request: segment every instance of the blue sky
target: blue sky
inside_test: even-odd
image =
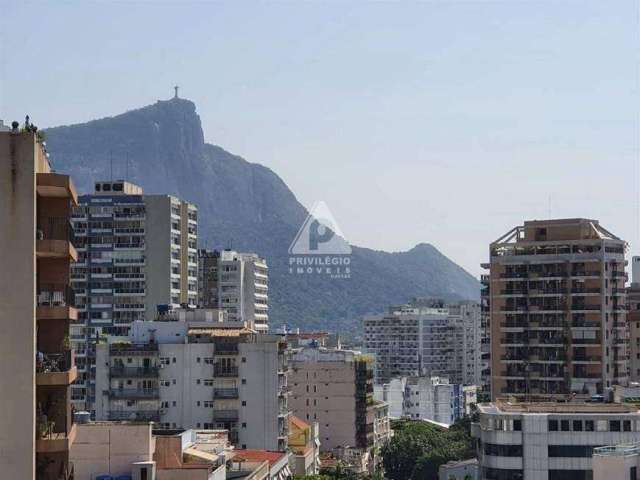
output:
[[[319,199],[328,204],[348,240],[356,244],[384,250],[406,250],[420,242],[431,242],[475,275],[488,254],[488,243],[524,219],[581,216],[595,218],[631,243],[630,253],[640,253],[638,52],[640,33],[637,1],[513,1],[493,2],[189,2],[4,2],[0,19],[0,119],[22,119],[27,112],[41,126],[75,123],[118,113],[170,97],[174,83],[181,85],[181,95],[196,102],[207,140],[275,170],[308,209]]]

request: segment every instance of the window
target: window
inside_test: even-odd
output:
[[[242,403],[242,406],[246,406],[246,401],[242,401],[241,405]]]
[[[246,383],[247,383],[245,378],[244,378],[241,380],[241,384],[246,385]]]
[[[485,455],[497,456],[510,457],[521,457],[523,452],[522,445],[506,445],[485,443],[483,445]]]
[[[176,363],[176,357],[173,357],[172,359],[172,363]]]
[[[584,423],[584,430],[587,431],[594,431],[594,421],[590,420],[586,420]]]
[[[572,445],[548,445],[548,457],[558,457],[581,458],[592,458],[593,450],[596,446]]]
[[[198,384],[198,386],[201,382],[201,380],[200,379],[196,379],[196,384]]]
[[[596,431],[603,432],[607,431],[608,426],[608,422],[605,420],[597,420],[596,423]]]
[[[583,430],[583,426],[582,421],[578,420],[574,420],[573,423],[573,431],[581,431]]]
[[[247,425],[246,422],[243,422],[242,424],[242,428],[246,428]]]
[[[618,432],[621,431],[621,425],[619,420],[611,420],[609,423],[609,430],[612,431]]]
[[[175,401],[173,401],[172,404],[172,406],[175,406],[173,407],[177,406],[177,402]]]
[[[246,363],[246,357],[242,357],[241,361],[242,363]]]
[[[631,431],[631,421],[628,420],[624,420],[623,423],[623,431],[627,432]]]
[[[201,358],[199,357],[197,357],[196,360],[197,363],[200,363],[201,362]]]
[[[513,426],[514,431],[521,431],[522,429],[522,427],[521,420],[514,420]]]
[[[549,420],[548,423],[548,431],[558,431],[558,421],[556,420]]]
[[[197,401],[196,404],[196,406],[200,406],[200,401]]]
[[[630,466],[630,480],[637,480],[637,468],[636,466],[632,466],[631,468]]]
[[[560,423],[561,431],[569,431],[570,429],[569,425],[569,420],[561,420]]]

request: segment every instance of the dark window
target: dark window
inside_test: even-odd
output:
[[[482,472],[482,478],[488,480],[523,480],[523,471],[514,469],[501,469],[495,468],[483,467]]]
[[[593,474],[592,470],[549,470],[549,474],[548,479],[551,480],[593,480]]]
[[[590,420],[586,420],[584,423],[585,428],[583,429],[586,431],[594,431],[594,421]]]
[[[562,420],[560,421],[561,431],[570,431],[570,424],[569,420]]]
[[[623,431],[627,432],[631,431],[631,421],[628,420],[624,420],[623,423]]]
[[[118,183],[113,185],[113,190],[116,191],[123,191],[123,184]]]
[[[111,191],[111,185],[109,184],[103,184],[103,191]]]
[[[582,421],[578,420],[574,420],[573,423],[573,431],[581,431],[583,430],[583,426]]]
[[[522,427],[521,420],[514,420],[513,427],[514,431],[521,431],[522,429]]]
[[[101,190],[101,186],[100,184],[96,184],[95,187],[96,192],[100,192]]]
[[[617,431],[617,432],[621,431],[621,425],[619,420],[611,420],[609,423],[609,430],[612,431]]]
[[[506,445],[485,443],[483,444],[484,450],[485,455],[495,456],[512,457],[522,457],[522,445]]]
[[[555,457],[584,458],[591,458],[593,450],[597,446],[571,445],[548,445],[548,457],[552,458]]]
[[[246,406],[246,401],[242,401],[242,406]]]
[[[558,431],[558,421],[556,420],[549,420],[548,423],[548,430],[551,431]]]
[[[630,468],[630,480],[637,480],[637,467],[635,466],[631,467]]]

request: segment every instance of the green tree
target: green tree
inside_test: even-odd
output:
[[[470,436],[470,419],[466,418],[451,426],[448,430],[423,422],[404,420],[393,423],[394,437],[382,450],[383,461],[386,477],[392,480],[437,480],[439,466],[451,460],[460,460],[474,456],[474,443]]]

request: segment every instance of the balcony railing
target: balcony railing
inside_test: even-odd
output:
[[[109,391],[109,395],[113,398],[130,399],[140,399],[155,398],[159,398],[159,388],[149,388],[147,389],[114,389]]]
[[[238,366],[226,366],[214,365],[214,376],[219,377],[238,377]]]
[[[38,220],[36,235],[36,240],[66,240],[72,243],[75,241],[74,232],[69,217],[45,217]]]
[[[111,377],[158,377],[159,368],[155,366],[147,367],[134,367],[114,366],[110,368],[110,373]]]
[[[160,422],[160,414],[159,410],[141,410],[129,411],[117,410],[115,411],[109,411],[109,421],[140,421],[142,422],[147,421]]]
[[[36,373],[57,373],[69,371],[73,366],[73,357],[71,349],[60,353],[53,353],[39,354],[36,358]]]
[[[238,388],[214,388],[214,399],[233,399],[238,398]]]
[[[226,409],[224,410],[213,410],[213,419],[216,421],[237,421],[239,417],[238,414],[238,410],[232,409]]]
[[[75,295],[73,289],[68,284],[58,283],[44,283],[38,285],[37,304],[39,306],[48,306],[52,307],[57,306],[75,306]]]

